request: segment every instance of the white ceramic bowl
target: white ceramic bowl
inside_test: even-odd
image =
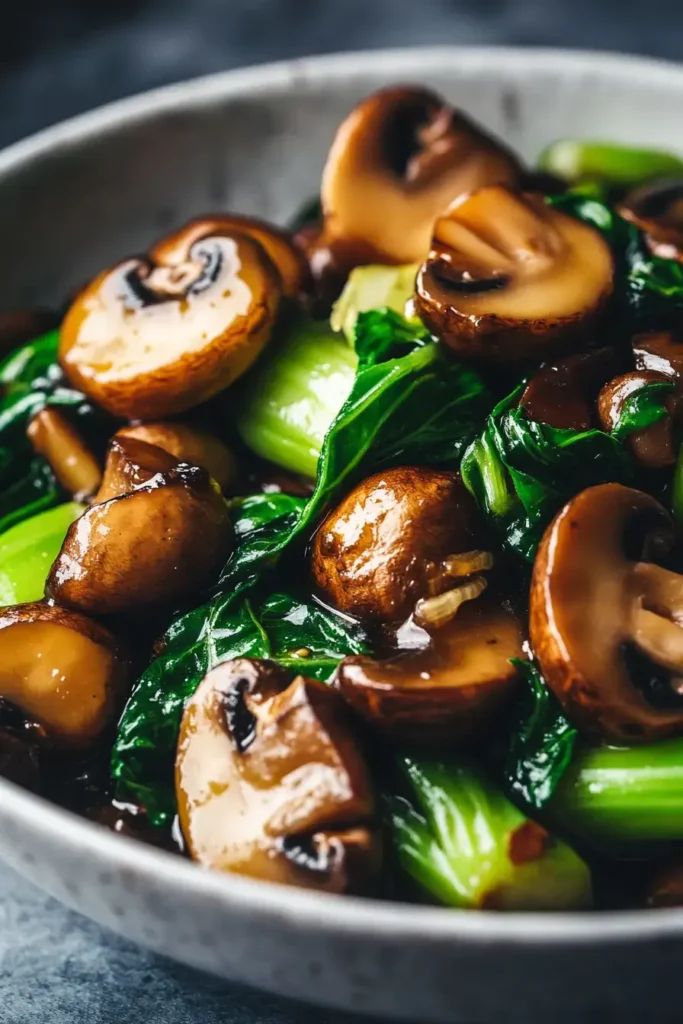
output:
[[[108,261],[146,247],[149,240],[191,215],[221,207],[283,220],[317,187],[323,160],[337,122],[358,98],[385,83],[412,80],[434,86],[529,158],[557,135],[583,135],[669,147],[682,146],[683,69],[661,63],[598,54],[497,49],[435,49],[364,53],[297,61],[224,74],[162,90],[108,107],[48,130],[0,154],[0,308],[58,301]],[[683,958],[683,910],[562,915],[471,913],[322,895],[205,872],[177,857],[116,836],[0,781],[0,853],[12,866],[70,906],[142,944],[194,966],[279,993],[334,1006],[425,1021],[482,1022],[547,1019],[574,1021],[680,1021],[679,975]]]

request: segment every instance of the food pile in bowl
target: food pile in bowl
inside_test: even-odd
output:
[[[0,773],[119,832],[173,849],[206,868],[321,890],[501,911],[683,904],[683,161],[666,153],[570,139],[551,144],[533,168],[440,97],[420,87],[392,87],[361,101],[337,130],[324,170],[320,196],[288,231],[232,212],[201,217],[96,275],[59,313],[24,311],[2,317],[0,390]]]

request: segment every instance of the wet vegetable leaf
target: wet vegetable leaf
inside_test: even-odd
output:
[[[537,667],[530,661],[514,660],[528,688],[510,732],[510,742],[504,771],[506,784],[509,791],[531,809],[540,810],[549,802],[572,759],[578,732],[566,719],[557,700],[548,688]]]
[[[360,312],[357,317],[354,332],[354,346],[361,367],[367,367],[401,355],[407,349],[412,349],[417,345],[427,344],[431,339],[429,332],[417,318],[408,319],[390,308],[383,308]]]
[[[632,393],[625,401],[619,418],[611,432],[616,438],[621,439],[633,433],[646,429],[662,419],[668,414],[665,402],[667,395],[674,391],[675,386],[673,382],[662,381],[645,383],[642,387]]]

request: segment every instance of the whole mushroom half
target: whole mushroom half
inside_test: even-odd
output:
[[[434,220],[457,195],[493,183],[516,184],[521,169],[514,155],[433,92],[419,87],[397,86],[381,90],[362,101],[339,126],[323,172],[321,198],[324,217],[323,241],[328,245],[340,244],[352,254],[354,246],[359,252],[355,262],[414,263],[424,258],[428,250]]]
[[[429,328],[463,358],[509,364],[532,358],[543,358],[568,345],[588,341],[613,291],[614,266],[608,245],[595,229],[547,205],[540,195],[521,195],[506,187],[490,186],[456,200],[435,224],[431,251],[417,275],[415,303],[417,311]]]
[[[612,431],[617,427],[628,401],[650,384],[663,385],[667,393],[662,395],[662,403],[666,413],[662,418],[647,427],[629,434],[627,442],[636,461],[645,468],[656,469],[674,465],[677,457],[676,435],[683,411],[682,396],[674,390],[671,378],[653,371],[635,370],[618,376],[603,386],[598,397],[598,412],[601,425],[605,431]]]
[[[146,256],[126,260],[101,274],[80,293],[66,315],[61,331],[59,357],[63,368],[73,384],[112,414],[132,419],[151,419],[182,412],[202,402],[228,386],[252,365],[269,338],[283,289],[282,277],[263,246],[253,237],[213,220],[192,223],[156,244]]]
[[[207,583],[227,558],[232,546],[232,530],[227,506],[217,485],[202,468],[177,462],[168,452],[134,439],[121,439],[113,442],[99,499],[71,526],[48,579],[48,594],[62,605],[96,614],[122,613],[143,606],[168,605],[188,597]]]
[[[643,231],[645,240],[651,252],[661,258],[677,260],[683,262],[683,180],[660,180],[642,186],[628,194],[618,207],[620,214]]]
[[[129,664],[118,642],[108,630],[81,614],[40,603],[12,606],[0,610],[0,698],[15,706],[28,722],[38,725],[42,742],[57,749],[77,750],[93,746],[114,722],[124,700],[130,680]]]
[[[327,517],[316,532],[311,551],[311,570],[315,586],[324,600],[343,612],[364,620],[379,622],[399,622],[415,611],[417,602],[438,598],[439,607],[478,595],[486,584],[480,573],[492,565],[491,553],[476,549],[476,509],[460,478],[454,473],[420,467],[401,467],[376,473],[357,485]],[[427,614],[438,614],[432,601]],[[465,585],[460,582],[463,577],[470,577]]]
[[[595,416],[595,403],[601,387],[616,371],[616,357],[613,349],[602,348],[575,354],[544,364],[532,375],[523,392],[519,402],[529,419],[559,428],[580,431],[587,430],[594,426]]]
[[[375,829],[375,802],[371,782],[342,698],[333,688],[300,676],[290,682],[288,674],[271,662],[237,659],[218,666],[207,675],[185,708],[179,737],[176,764],[176,793],[181,827],[191,857],[207,867],[295,885],[336,892],[364,890],[379,867],[378,833]]]
[[[545,533],[534,564],[530,601],[530,638],[543,675],[571,721],[588,736],[619,744],[644,742],[683,732],[683,577],[659,565],[673,544],[673,525],[667,512],[654,498],[642,492],[616,484],[604,484],[582,491],[563,508]]]

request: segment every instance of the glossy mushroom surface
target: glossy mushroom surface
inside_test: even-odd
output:
[[[417,275],[415,302],[417,311],[428,327],[463,358],[509,364],[532,358],[544,358],[569,344],[586,344],[613,291],[613,259],[605,240],[591,227],[547,205],[540,195],[522,195],[502,186],[491,186],[457,199],[435,223],[431,251]]]
[[[516,692],[517,671],[510,659],[522,657],[522,630],[518,617],[506,607],[484,596],[463,605],[449,623],[425,634],[426,646],[421,649],[403,652],[384,659],[362,656],[347,657],[340,665],[335,676],[336,684],[354,711],[381,731],[399,740],[428,746],[470,743],[492,725]]]
[[[520,170],[516,158],[502,145],[432,91],[411,86],[385,88],[365,99],[351,112],[338,129],[323,172],[321,198],[324,217],[323,241],[328,245],[359,249],[356,262],[410,263],[423,259],[428,251],[434,218],[459,194],[493,183],[516,184]]]
[[[617,371],[617,360],[613,351],[607,347],[565,357],[544,365],[532,375],[523,392],[519,403],[530,419],[558,428],[578,431],[587,430],[595,425],[595,404],[601,386]]]
[[[632,340],[632,348],[636,369],[656,372],[679,381],[683,381],[683,335],[672,331],[655,331],[636,334]]]
[[[287,673],[271,662],[237,659],[220,665],[208,674],[186,706],[180,731],[176,762],[176,792],[181,826],[191,857],[205,866],[274,881],[336,892],[363,889],[375,873],[379,862],[379,846],[374,824],[375,804],[371,781],[341,695],[324,684],[299,676],[290,682]]]
[[[64,606],[100,615],[126,612],[139,607],[170,604],[186,598],[208,583],[225,561],[234,541],[226,502],[205,470],[177,462],[167,452],[133,439],[116,442],[107,467],[116,466],[105,474],[106,494],[71,525],[48,579],[48,594]]]
[[[583,491],[566,504],[545,533],[534,564],[530,601],[530,638],[544,678],[561,703],[569,719],[590,737],[629,745],[683,733],[683,701],[678,690],[683,669],[683,577],[657,564],[665,558],[673,543],[673,528],[669,515],[656,499],[642,492],[616,484],[602,484]]]
[[[482,567],[490,567],[486,554],[477,550],[476,512],[472,499],[455,473],[413,466],[391,469],[372,475],[355,487],[327,517],[320,526],[313,541],[311,556],[311,571],[315,587],[324,600],[341,611],[363,620],[390,622],[401,620],[411,614],[418,600],[447,591],[457,579],[469,574],[469,562],[464,567],[458,556],[485,558]]]
[[[63,489],[69,493],[76,501],[81,501],[91,496],[99,488],[102,477],[102,471],[98,461],[79,433],[62,412],[54,408],[44,408],[32,418],[27,429],[27,435],[35,451],[46,459]]]
[[[619,205],[618,210],[621,215],[639,228],[644,234],[645,240],[651,252],[660,258],[677,260],[683,262],[683,180],[658,180],[644,185],[630,192]]]
[[[231,451],[219,438],[208,432],[176,421],[155,421],[142,424],[125,426],[116,432],[115,439],[134,439],[162,449],[181,462],[201,467],[217,482],[223,492],[227,492],[235,480],[237,473],[236,461]]]
[[[683,399],[679,393],[672,391],[671,378],[653,371],[641,370],[621,374],[604,385],[598,397],[598,414],[602,428],[609,432],[617,427],[628,401],[650,384],[663,384],[668,389],[661,399],[667,414],[648,427],[629,434],[626,441],[634,457],[641,466],[650,469],[658,469],[674,465],[677,457],[676,435],[683,411]]]
[[[58,749],[77,750],[93,746],[113,724],[125,697],[130,680],[129,664],[118,642],[107,629],[83,615],[42,603],[33,603],[0,609],[0,698],[14,705],[29,722],[35,722],[40,728],[44,742]]]
[[[101,274],[82,291],[71,306],[62,325],[59,355],[62,366],[72,383],[112,414],[133,419],[153,419],[181,412],[203,402],[232,383],[251,366],[268,341],[282,291],[281,277],[264,248],[253,238],[211,221],[199,226],[195,221],[156,244],[145,257],[128,259]]]

